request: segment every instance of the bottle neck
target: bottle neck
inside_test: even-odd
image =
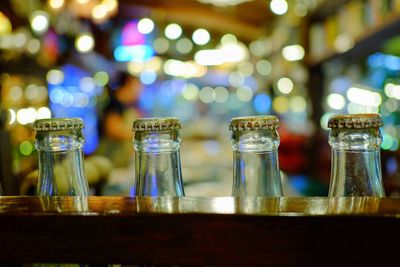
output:
[[[257,131],[234,131],[232,135],[232,145],[234,158],[233,171],[233,185],[232,194],[235,196],[263,196],[278,197],[283,195],[278,160],[278,154],[277,150],[279,145],[279,137],[276,130],[261,130]]]
[[[82,148],[84,140],[81,131],[73,130],[67,130],[69,131],[38,132],[36,139],[35,146],[38,151],[39,177],[37,189],[37,195],[42,196],[89,196],[89,189],[86,178],[84,173]]]
[[[329,139],[329,142],[332,147],[332,155],[331,178],[329,192],[329,196],[333,197],[346,196],[369,196],[384,197],[385,195],[382,179],[380,155],[380,145],[382,141],[381,135],[378,128],[373,128],[369,129],[332,129]]]
[[[180,154],[179,150],[181,142],[178,132],[175,130],[173,131],[135,132],[134,143],[134,147],[136,152],[135,157],[135,176],[136,174],[134,193],[137,196],[184,196],[180,160]]]

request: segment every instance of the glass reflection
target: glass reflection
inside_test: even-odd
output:
[[[73,197],[39,197],[39,201],[41,205],[43,211],[48,212],[64,213],[73,212],[77,212],[85,214],[89,213],[88,197],[75,196]]]

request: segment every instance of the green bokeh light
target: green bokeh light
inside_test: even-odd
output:
[[[19,146],[19,150],[21,154],[27,156],[31,154],[32,154],[33,150],[33,144],[29,141],[24,141],[22,142],[21,142]]]
[[[385,150],[389,150],[393,145],[394,141],[393,137],[387,134],[384,134],[383,137],[383,141],[381,145],[381,148]]]
[[[98,71],[94,76],[94,81],[97,87],[98,86],[105,86],[109,81],[109,76],[106,72],[102,71]]]

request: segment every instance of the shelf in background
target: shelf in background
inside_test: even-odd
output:
[[[388,39],[396,36],[400,34],[400,17],[397,13],[387,19],[383,24],[373,28],[366,30],[364,34],[356,40],[353,47],[345,52],[342,53],[334,51],[330,51],[326,52],[324,56],[320,58],[313,58],[311,57],[306,60],[307,64],[311,67],[319,66],[331,60],[338,58],[342,58],[348,61],[355,62],[367,56],[380,50],[383,42]]]
[[[329,0],[325,0],[318,4],[317,6],[313,12],[309,15],[310,19],[311,22],[323,20],[325,19],[337,11],[337,10],[350,1],[351,0],[333,0],[335,1]]]
[[[340,265],[344,263],[349,264],[387,265],[397,253],[397,245],[392,244],[400,234],[400,199],[388,198],[240,198],[229,197],[209,198],[160,198],[92,197],[87,198],[71,197],[40,198],[36,197],[0,197],[0,243],[4,245],[0,251],[0,262],[12,263],[21,262],[69,262],[92,263],[119,263],[159,265],[223,266],[304,265]]]

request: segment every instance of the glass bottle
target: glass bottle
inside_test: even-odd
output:
[[[178,131],[181,127],[179,120],[176,118],[141,118],[133,122],[134,139],[133,143],[135,151],[135,177],[134,196],[184,196],[184,192],[182,180],[180,157],[180,150],[181,140]]]
[[[382,139],[379,127],[383,125],[379,114],[355,114],[351,115],[335,115],[331,117],[328,122],[328,127],[331,128],[329,139],[329,143],[332,148],[331,179],[330,178],[329,197],[355,196],[369,196],[384,197],[385,193],[382,180],[380,153],[380,147]]]
[[[36,135],[35,146],[38,151],[39,177],[36,195],[43,196],[89,196],[89,188],[87,180],[84,173],[83,162],[83,154],[82,149],[84,142],[84,138],[82,133],[83,123],[81,119],[75,118],[56,118],[52,119],[44,119],[36,120],[33,126],[36,131]]]
[[[255,116],[253,117],[236,117],[231,120],[229,128],[232,132],[231,142],[233,151],[233,183],[232,196],[259,196],[278,197],[283,195],[278,159],[278,148],[280,141],[277,130],[279,123],[277,116]]]

